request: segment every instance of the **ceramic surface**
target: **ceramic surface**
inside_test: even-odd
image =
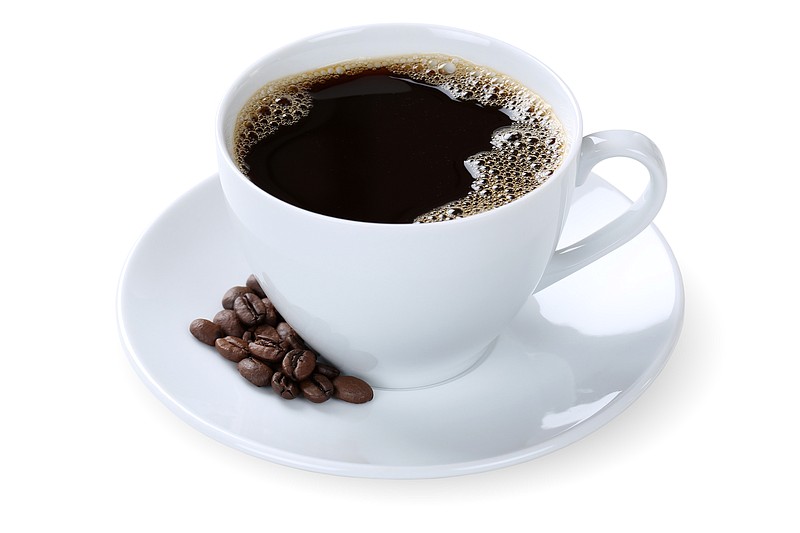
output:
[[[378,24],[332,32],[305,39],[268,54],[239,77],[221,103],[217,124],[217,147],[220,182],[233,216],[233,230],[252,272],[259,278],[266,293],[299,333],[344,370],[387,388],[411,388],[443,382],[471,367],[523,306],[531,293],[553,283],[619,247],[648,226],[662,205],[668,180],[659,148],[642,134],[622,130],[598,132],[583,137],[579,107],[566,85],[547,67],[527,53],[491,37],[457,29],[419,24]],[[328,217],[295,207],[264,192],[242,173],[232,159],[233,126],[242,106],[263,84],[292,72],[300,73],[356,57],[378,57],[434,51],[467,60],[504,74],[540,95],[565,127],[564,157],[555,172],[533,191],[490,211],[436,224],[375,224]],[[648,170],[651,179],[638,201],[605,226],[598,222],[593,234],[569,247],[556,249],[576,185],[583,182],[596,163],[611,157],[633,157]],[[354,153],[369,147],[353,144]]]
[[[217,177],[205,180],[178,200],[146,231],[132,251],[121,276],[118,298],[119,333],[134,368],[151,391],[181,419],[212,438],[257,457],[303,469],[340,475],[386,478],[426,478],[468,474],[504,467],[539,457],[578,440],[614,418],[644,391],[666,362],[680,332],[683,314],[683,288],[677,264],[665,240],[652,225],[628,244],[531,297],[479,365],[455,380],[433,387],[404,391],[376,390],[374,401],[359,406],[333,401],[317,405],[301,400],[283,401],[269,389],[258,389],[241,378],[234,365],[189,335],[188,324],[196,317],[212,317],[219,309],[222,292],[249,276],[247,263],[230,237],[230,223]],[[580,239],[596,228],[598,215],[611,220],[630,206],[630,201],[596,175],[591,175],[586,185],[577,189],[562,241],[565,245]]]

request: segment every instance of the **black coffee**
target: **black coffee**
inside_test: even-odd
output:
[[[456,58],[441,56],[416,56],[340,64],[270,83],[253,96],[240,114],[235,132],[235,156],[240,169],[258,186],[275,197],[304,209],[334,217],[360,221],[390,223],[431,222],[465,216],[503,205],[540,185],[559,165],[563,156],[564,137],[561,125],[541,98],[509,78]]]

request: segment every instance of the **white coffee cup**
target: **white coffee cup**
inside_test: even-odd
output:
[[[344,29],[308,38],[268,54],[240,77],[223,100],[217,122],[219,174],[236,233],[251,268],[275,306],[307,343],[346,373],[359,376],[378,388],[412,388],[440,383],[469,370],[489,352],[492,343],[533,293],[555,282],[619,247],[647,227],[661,207],[666,191],[666,173],[659,149],[643,135],[629,131],[606,131],[583,137],[580,110],[570,90],[550,69],[525,52],[492,38],[453,28],[415,24],[383,24]],[[456,56],[510,76],[545,98],[566,129],[567,145],[563,164],[543,185],[507,205],[461,219],[427,224],[380,224],[337,219],[301,209],[274,198],[253,184],[237,167],[232,158],[234,122],[239,111],[251,95],[269,81],[355,58],[392,56],[413,53],[438,53]],[[578,243],[556,250],[575,187],[582,184],[596,163],[610,157],[630,157],[644,164],[651,178],[642,196],[625,213]]]

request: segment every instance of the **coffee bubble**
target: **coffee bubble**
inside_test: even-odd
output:
[[[245,158],[254,145],[283,127],[296,123],[308,115],[313,106],[312,94],[315,89],[343,76],[353,76],[368,71],[378,71],[436,87],[454,99],[502,110],[512,121],[512,125],[496,130],[490,140],[491,149],[468,157],[463,163],[474,179],[470,190],[465,197],[448,203],[419,216],[414,221],[418,223],[436,222],[469,216],[506,204],[530,192],[547,180],[561,164],[566,148],[566,138],[563,127],[548,104],[533,91],[507,76],[457,57],[435,54],[420,54],[343,62],[268,83],[259,89],[248,101],[239,113],[234,133],[234,159],[242,173],[249,173]]]

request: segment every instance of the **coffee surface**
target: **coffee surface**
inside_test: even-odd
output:
[[[257,185],[271,195],[304,209],[342,219],[387,223],[433,222],[466,216],[500,206],[534,189],[558,167],[564,154],[564,138],[562,127],[545,102],[530,90],[511,79],[458,58],[443,56],[412,56],[341,64],[268,83],[251,98],[239,115],[235,131],[235,156],[239,168]]]

